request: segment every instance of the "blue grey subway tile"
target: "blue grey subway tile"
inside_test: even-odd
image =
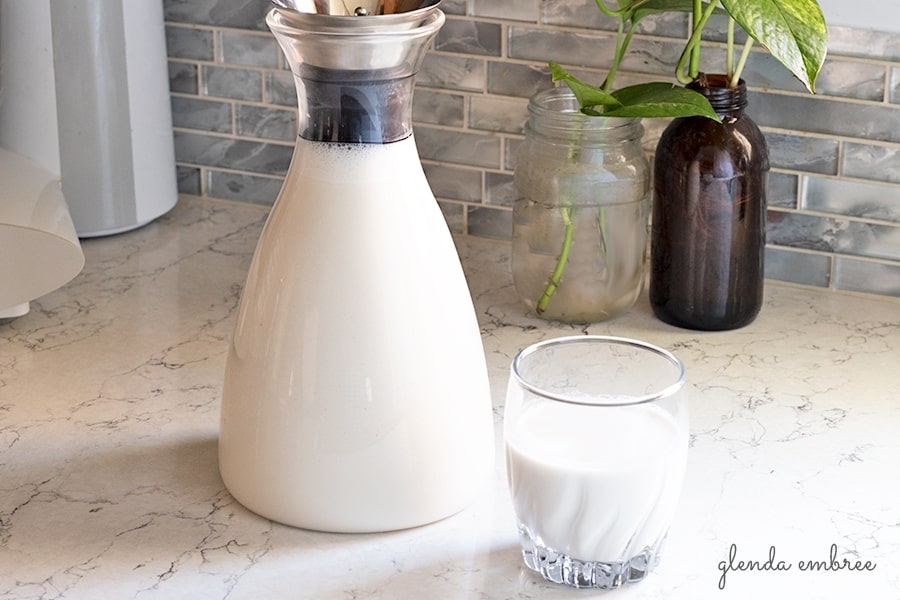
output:
[[[265,76],[265,102],[282,106],[297,107],[297,96],[294,78],[292,73],[288,71],[268,71]]]
[[[438,33],[435,42],[435,49],[442,51],[490,56],[500,56],[502,47],[501,24],[448,18],[445,24]]]
[[[506,137],[504,140],[504,146],[503,169],[510,172],[514,171],[519,151],[524,139],[520,138]]]
[[[292,156],[294,146],[244,140],[177,131],[174,136],[176,160],[182,163],[283,176],[286,172]]]
[[[510,26],[508,37],[508,56],[515,59],[532,60],[545,64],[550,60],[554,60],[564,65],[575,65],[584,67],[609,68],[615,47],[615,36],[610,33],[591,33],[572,30],[551,30],[543,28],[520,26]]]
[[[199,94],[198,70],[198,66],[192,63],[169,61],[168,65],[169,85],[170,92],[189,94]]]
[[[492,96],[475,96],[470,99],[469,125],[472,129],[497,132],[524,134],[524,126],[527,119],[527,100],[521,99]]]
[[[519,63],[512,63],[500,61],[490,61],[488,64],[487,91],[491,94],[529,98],[536,93],[553,86],[549,71],[549,67],[545,65],[538,66]]]
[[[900,264],[888,264],[858,260],[842,257],[837,257],[835,265],[835,275],[834,288],[845,291],[857,292],[896,297],[900,298]]]
[[[449,15],[466,15],[466,8],[467,0],[441,0],[440,8],[443,12]]]
[[[425,162],[422,167],[434,194],[437,198],[457,200],[474,203],[482,203],[482,172],[475,169],[442,165]]]
[[[767,200],[768,206],[792,209],[797,208],[798,202],[798,198],[799,176],[792,174],[770,171],[768,179]]]
[[[831,59],[825,62],[816,83],[816,93],[829,96],[842,97],[879,102],[885,100],[885,81],[886,71],[884,65]]]
[[[896,104],[900,104],[900,67],[891,67],[890,74],[890,79],[889,102]]]
[[[278,177],[267,177],[242,173],[238,173],[208,169],[207,173],[208,179],[208,194],[212,197],[252,203],[269,206],[273,204],[283,184],[283,179]]]
[[[164,14],[167,21],[208,25],[237,28],[262,30],[266,28],[264,20],[266,14],[270,8],[270,2],[255,0],[164,0]]]
[[[603,30],[615,31],[618,25],[618,19],[604,15],[594,3],[581,0],[544,0],[541,2],[542,8],[541,21],[546,24]]]
[[[257,70],[219,66],[202,65],[201,70],[202,92],[208,96],[250,101],[262,101],[262,79],[261,72]]]
[[[214,33],[210,30],[169,25],[165,27],[166,37],[167,55],[171,58],[177,58],[207,61],[213,61],[215,57],[214,52]]]
[[[830,286],[832,258],[828,255],[788,250],[788,249],[768,247],[765,252],[765,278],[770,279],[804,285],[826,288]]]
[[[838,167],[839,145],[836,140],[767,132],[765,135],[769,152],[770,165],[774,168],[781,168],[823,174],[836,174]],[[756,120],[755,114],[750,117]]]
[[[484,59],[432,52],[425,55],[422,67],[417,76],[416,81],[418,86],[464,91],[480,92],[485,90],[486,70]]]
[[[415,126],[414,131],[421,159],[447,162],[464,165],[491,168],[499,168],[500,164],[501,145],[499,137],[492,135],[433,128],[424,126]]]
[[[877,58],[883,60],[900,61],[900,33],[884,32],[837,26],[829,26],[828,52],[829,56],[842,56],[872,58]]]
[[[196,97],[173,96],[171,99],[172,119],[174,127],[186,128],[219,133],[233,133],[232,118],[232,107],[231,103]]]
[[[890,142],[900,142],[900,108],[882,104],[849,103],[833,99],[820,98],[808,95],[790,95],[756,92],[751,95],[750,100],[753,118],[759,125],[822,134],[862,138]]]
[[[628,53],[620,65],[621,69],[639,73],[651,74],[659,78],[673,80],[676,65],[683,51],[684,41],[680,40],[635,38],[631,43]],[[708,49],[704,61],[708,72],[724,72],[725,60],[725,53],[711,53]],[[617,87],[621,86],[617,78]]]
[[[487,172],[485,175],[485,204],[489,205],[513,208],[517,195],[512,173],[507,173]]]
[[[417,122],[424,123],[437,124],[454,127],[463,127],[465,123],[465,97],[459,94],[436,92],[425,89],[415,91],[413,103],[413,119]]]
[[[282,54],[272,34],[259,34],[230,31],[221,31],[220,36],[220,56],[223,63],[236,65],[269,68],[278,68],[281,64]]]
[[[779,212],[769,210],[767,221],[767,240],[770,244],[857,256],[900,261],[900,227],[874,224],[846,219],[796,213]]]
[[[713,15],[709,20],[703,31],[703,38],[704,43],[712,42],[726,42],[727,38],[728,20],[726,15]],[[739,26],[735,28],[735,43],[742,46],[747,37],[745,33]],[[686,31],[682,37],[688,35]],[[719,51],[722,51],[721,46],[719,46]],[[685,26],[687,29],[687,22]]]
[[[179,193],[183,194],[198,195],[202,195],[201,178],[200,169],[195,167],[177,166],[176,171],[177,189]]]
[[[683,44],[688,38],[689,26],[688,28],[689,19],[686,14],[682,13],[674,14],[669,13],[665,14],[653,15],[644,18],[640,22],[637,30],[639,34],[674,38],[678,40]]]
[[[804,210],[828,213],[843,216],[900,223],[900,186],[893,185],[871,184],[854,181],[816,177],[807,177],[800,207]]]
[[[537,22],[539,13],[537,4],[534,0],[529,1],[517,0],[472,0],[472,15],[477,17],[494,18],[507,20],[520,21]]]
[[[900,183],[900,147],[875,145],[848,142],[843,145],[843,157],[841,174],[846,177],[857,178],[896,183]]]
[[[829,59],[824,63],[815,83],[816,95],[842,97],[879,102],[884,99],[885,89],[885,67],[879,64],[833,59]],[[782,65],[766,51],[753,52],[741,76],[751,88],[807,93],[807,88]]]
[[[443,215],[449,229],[452,233],[465,235],[465,228],[466,208],[463,204],[455,202],[449,202],[439,201],[438,205]]]
[[[236,108],[236,133],[241,136],[281,140],[294,140],[297,135],[297,110],[286,109],[253,105],[238,104]]]
[[[512,239],[512,211],[499,208],[480,206],[467,206],[467,214],[468,234],[473,236],[507,241]]]

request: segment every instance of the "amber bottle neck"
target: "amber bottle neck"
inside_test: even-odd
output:
[[[748,104],[746,84],[741,79],[736,87],[729,87],[727,76],[715,74],[704,74],[689,84],[687,87],[705,96],[721,119],[732,118],[739,118]]]

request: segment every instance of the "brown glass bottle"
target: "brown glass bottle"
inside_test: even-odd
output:
[[[741,327],[753,321],[759,312],[763,298],[766,194],[769,165],[766,141],[756,124],[744,112],[747,102],[746,84],[742,81],[737,87],[727,88],[725,76],[707,74],[688,86],[707,97],[722,123],[702,117],[677,118],[665,129],[656,149],[654,169],[654,198],[652,211],[650,301],[657,318],[674,325],[697,330],[725,330]]]

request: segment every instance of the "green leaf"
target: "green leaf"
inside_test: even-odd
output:
[[[611,117],[629,117],[646,118],[700,116],[720,120],[707,99],[701,94],[685,88],[662,82],[654,82],[621,88],[612,94],[620,103],[621,107],[604,110],[601,115]]]
[[[558,63],[550,61],[549,65],[553,82],[564,81],[573,92],[581,108],[601,106],[610,106],[615,107],[620,105],[620,102],[611,94],[597,87],[585,83],[570,74],[562,67]]]
[[[757,42],[763,46],[813,93],[815,93],[815,81],[824,62],[827,50],[827,28],[821,9],[816,0],[721,0],[723,6],[731,17]]]

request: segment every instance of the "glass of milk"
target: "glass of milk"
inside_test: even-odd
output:
[[[575,336],[547,340],[525,348],[513,359],[504,416],[504,436],[509,487],[517,520],[525,565],[548,580],[576,587],[611,588],[642,580],[658,563],[664,539],[676,508],[685,471],[689,433],[687,401],[684,394],[685,372],[683,364],[670,352],[642,341],[604,336]]]

